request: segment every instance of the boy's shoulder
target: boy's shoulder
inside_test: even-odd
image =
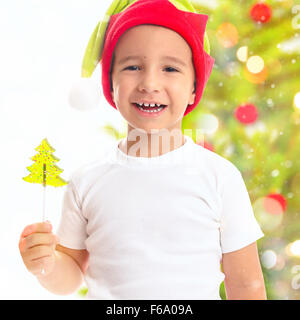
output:
[[[239,169],[238,169],[234,163],[233,163],[228,159],[223,156],[200,145],[196,145],[194,149],[198,154],[200,159],[202,159],[205,163],[205,167],[210,170],[219,175],[226,176],[234,174],[240,173]],[[199,157],[194,158],[197,159]]]
[[[226,187],[231,185],[231,181],[238,181],[241,177],[241,173],[237,166],[228,159],[215,152],[201,146],[196,146],[195,149],[199,156],[200,161],[198,161],[198,171],[202,173],[206,177],[207,181],[210,181],[216,188],[216,190],[220,195]]]

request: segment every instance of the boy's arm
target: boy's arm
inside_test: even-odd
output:
[[[223,271],[225,275],[224,283],[227,300],[267,300],[264,280],[258,255],[256,242],[255,242],[239,250],[223,254],[222,259]]]
[[[76,250],[67,248],[57,244],[55,252],[55,265],[54,269],[50,274],[43,276],[44,275],[36,276],[41,285],[52,293],[60,295],[66,295],[71,294],[77,290],[83,281],[83,275],[87,268],[88,264],[89,254],[87,250]]]

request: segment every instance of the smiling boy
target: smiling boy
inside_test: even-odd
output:
[[[203,38],[207,16],[179,10],[167,0],[139,0],[121,13],[111,17],[105,40],[102,62],[102,76],[103,92],[108,102],[119,111],[128,124],[127,137],[118,141],[106,158],[84,166],[72,175],[65,194],[61,219],[58,230],[59,244],[55,242],[50,228],[46,229],[46,224],[35,224],[24,229],[20,241],[20,250],[26,266],[46,289],[58,294],[69,294],[75,291],[85,278],[88,288],[88,299],[220,299],[219,288],[224,279],[227,299],[267,299],[257,249],[256,242],[263,234],[254,216],[247,190],[240,172],[230,161],[198,145],[181,131],[182,118],[196,107],[201,97],[214,61],[203,49]],[[43,266],[46,273],[40,273]]]
[[[179,34],[168,28],[151,25],[141,25],[132,28],[125,32],[120,39],[115,49],[115,57],[111,74],[112,80],[112,97],[119,111],[128,124],[128,137],[133,129],[143,128],[139,133],[140,139],[148,137],[148,149],[142,148],[137,156],[148,157],[165,153],[163,147],[169,145],[161,143],[165,139],[169,140],[173,136],[169,133],[178,131],[176,142],[181,138],[181,143],[178,147],[184,143],[183,135],[181,131],[181,122],[187,105],[194,103],[195,95],[194,91],[195,73],[192,60],[192,52],[188,44]],[[120,145],[121,151],[131,150],[136,141],[125,140]],[[163,109],[154,107],[138,107],[137,103],[157,104],[164,105]],[[159,139],[154,139],[155,131],[159,134]],[[147,109],[159,110],[157,112],[147,112]],[[133,56],[137,58],[127,58]]]

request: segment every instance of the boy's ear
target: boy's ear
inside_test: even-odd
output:
[[[112,99],[114,102],[114,91],[112,89],[111,93]]]
[[[188,104],[190,105],[194,104],[196,93],[193,93],[191,96]]]
[[[196,80],[194,80],[194,85],[192,93],[189,100],[189,105],[195,104],[194,103],[196,95]]]

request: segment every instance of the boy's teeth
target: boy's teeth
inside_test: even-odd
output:
[[[158,107],[154,104],[153,106],[151,103],[150,107],[156,107],[156,109],[153,108],[153,110],[143,108],[143,105],[144,105],[144,106],[149,108],[149,103],[147,106],[147,104],[141,104],[137,103],[138,108],[146,112],[150,112],[150,113],[154,112],[158,112],[162,110],[164,108],[162,107]]]
[[[159,107],[160,105],[161,104],[156,104],[152,103],[154,104],[142,103],[143,104],[138,103],[139,106],[145,106],[149,107],[147,106],[153,107],[157,107],[155,106]]]

